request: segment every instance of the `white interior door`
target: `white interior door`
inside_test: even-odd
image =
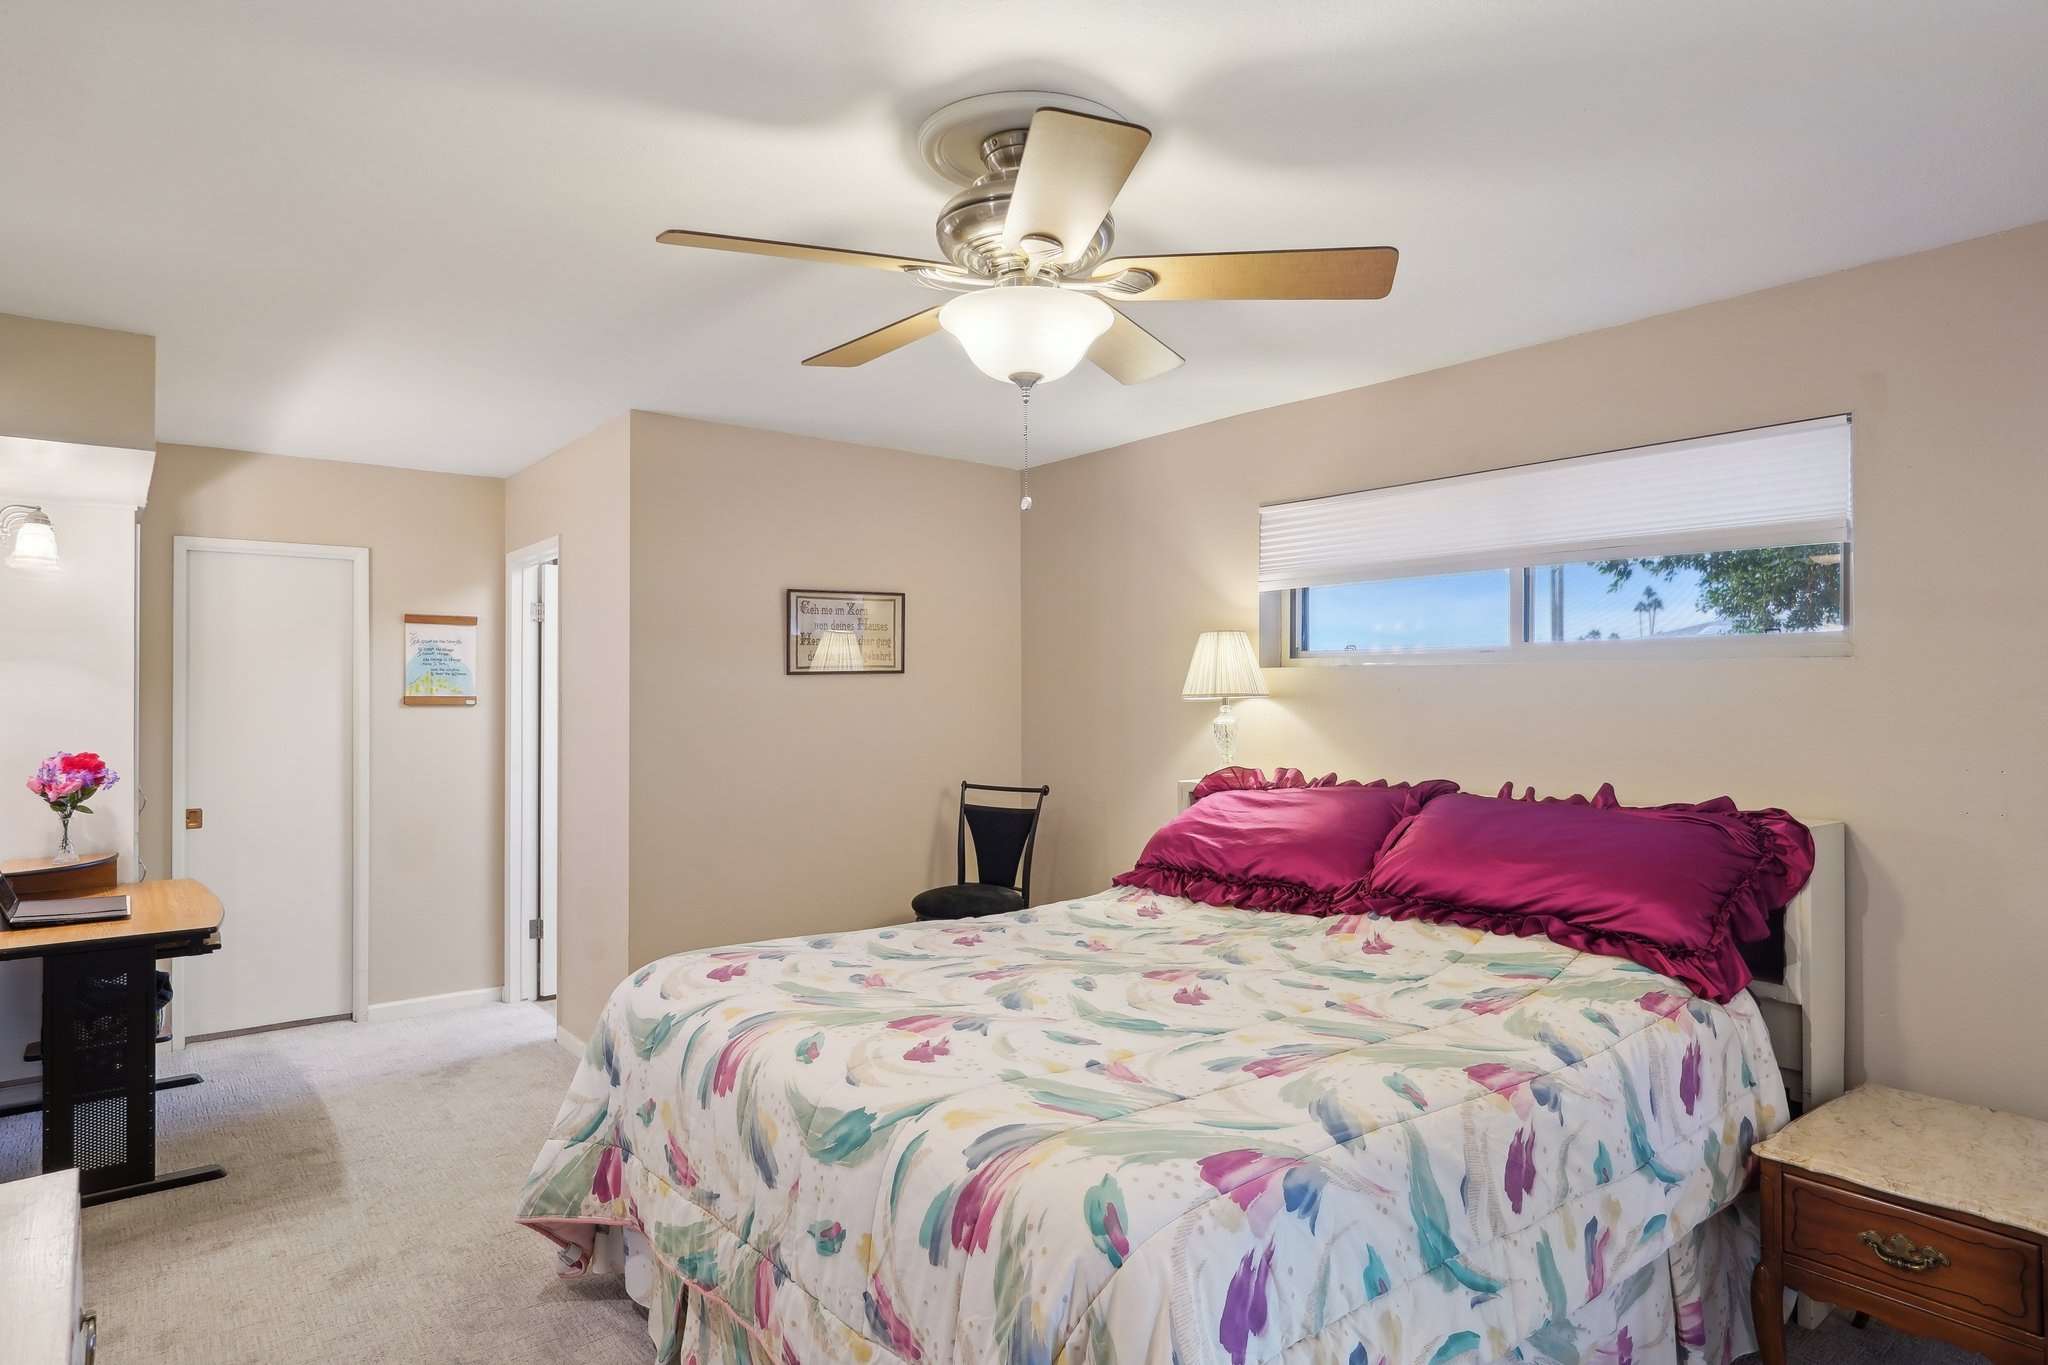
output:
[[[543,929],[537,943],[538,994],[544,999],[556,996],[557,940],[558,710],[559,682],[558,563],[546,562],[537,566],[537,590],[542,609],[539,633],[538,702],[538,910]]]
[[[178,984],[179,1033],[191,1037],[348,1015],[354,996],[355,811],[358,564],[351,560],[253,548],[210,549],[181,543],[182,666],[173,669],[183,736],[175,785],[179,789],[177,875],[200,879],[218,894],[226,911],[223,951],[183,961]]]

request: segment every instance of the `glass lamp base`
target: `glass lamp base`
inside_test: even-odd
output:
[[[1231,766],[1234,761],[1237,723],[1230,700],[1224,699],[1217,714],[1212,721],[1212,736],[1221,756],[1224,766]]]

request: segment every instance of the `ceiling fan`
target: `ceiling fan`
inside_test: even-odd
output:
[[[961,100],[935,113],[919,133],[919,146],[932,167],[963,186],[941,209],[936,225],[943,261],[677,229],[659,234],[662,243],[894,271],[956,296],[803,360],[805,366],[858,367],[943,329],[959,340],[978,370],[1024,389],[1065,376],[1085,357],[1127,386],[1153,378],[1183,364],[1183,357],[1124,313],[1117,304],[1185,300],[1379,299],[1391,290],[1398,254],[1391,246],[1110,257],[1116,228],[1109,210],[1151,139],[1150,131],[1089,100],[1037,91],[1011,91]]]

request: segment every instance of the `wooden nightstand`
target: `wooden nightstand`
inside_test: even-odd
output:
[[[1755,1148],[1761,1167],[1764,1251],[1752,1288],[1761,1359],[1768,1365],[1785,1361],[1782,1291],[1788,1288],[1867,1314],[1906,1332],[1941,1339],[1981,1353],[1998,1365],[2048,1365],[2048,1327],[2043,1318],[2044,1261],[2048,1261],[2048,1123],[1875,1086],[1866,1086],[1811,1112]]]

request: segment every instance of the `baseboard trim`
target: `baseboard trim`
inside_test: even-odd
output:
[[[366,1022],[384,1022],[498,1003],[502,1000],[502,988],[494,986],[370,1004]]]
[[[581,1061],[587,1049],[587,1043],[570,1032],[565,1028],[558,1025],[555,1036],[558,1045],[571,1055]]]

